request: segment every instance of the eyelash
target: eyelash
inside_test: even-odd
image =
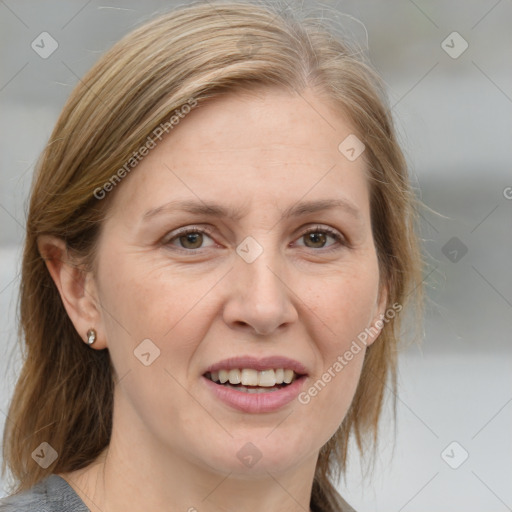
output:
[[[324,233],[332,237],[337,243],[327,248],[313,249],[315,251],[325,253],[335,251],[340,249],[339,245],[344,247],[348,247],[348,244],[345,238],[338,232],[330,228],[319,226],[314,226],[316,227],[310,228],[301,234],[299,238],[306,236],[311,233]],[[164,239],[163,245],[168,246],[172,246],[171,242],[183,236],[190,234],[205,234],[211,237],[215,231],[211,228],[207,227],[188,227],[182,229],[177,232],[170,238]],[[202,250],[201,248],[195,249],[188,249],[181,247],[174,246],[174,249],[188,253],[195,253]]]

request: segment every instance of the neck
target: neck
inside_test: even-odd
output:
[[[92,512],[126,512],[144,510],[155,512],[183,511],[192,512],[252,512],[257,509],[272,512],[309,512],[313,474],[301,467],[284,474],[270,474],[252,479],[232,474],[221,474],[214,471],[206,471],[201,467],[179,462],[167,463],[167,471],[159,471],[156,465],[149,471],[145,471],[144,464],[134,463],[130,453],[128,457],[122,456],[111,444],[93,464],[81,470],[61,475],[69,483]]]
[[[62,475],[92,512],[126,512],[144,510],[155,512],[183,511],[192,512],[252,512],[257,509],[269,512],[309,512],[312,486],[318,453],[308,456],[291,468],[277,472],[270,467],[256,464],[250,471],[241,471],[236,464],[234,469],[222,472],[200,460],[194,460],[184,447],[181,451],[163,446],[138,425],[130,430],[114,428],[110,444],[94,462],[85,468]],[[212,434],[212,444],[217,439]]]

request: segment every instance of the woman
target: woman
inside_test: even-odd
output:
[[[16,494],[4,500],[0,510],[155,511],[352,510],[335,489],[336,479],[345,469],[349,436],[354,435],[361,452],[367,454],[377,438],[377,427],[388,379],[393,387],[402,307],[421,290],[421,264],[414,226],[414,197],[378,80],[367,65],[316,21],[297,21],[270,8],[244,3],[207,3],[183,7],[145,24],[116,44],[77,85],[62,113],[37,168],[28,217],[20,302],[26,358],[12,401],[4,435],[4,464],[13,474]]]

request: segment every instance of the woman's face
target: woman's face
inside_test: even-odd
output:
[[[337,147],[353,132],[345,120],[310,90],[295,96],[280,90],[264,89],[255,94],[237,93],[218,98],[191,111],[118,186],[101,234],[95,283],[101,308],[97,330],[106,342],[117,374],[114,421],[114,437],[133,439],[156,457],[165,456],[224,473],[277,473],[315,460],[322,445],[335,433],[346,414],[358,383],[365,351],[364,346],[340,369],[337,365],[358,335],[373,324],[383,310],[378,294],[379,276],[377,258],[371,231],[369,195],[364,158],[349,159]],[[233,388],[210,380],[224,375],[220,370],[229,370]],[[327,371],[332,376],[315,394],[308,391]],[[291,373],[298,379],[287,386],[271,386]],[[236,385],[238,375],[247,384],[262,383],[258,388]]]

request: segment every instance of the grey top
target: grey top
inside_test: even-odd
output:
[[[24,492],[1,499],[0,500],[0,512],[90,512],[90,510],[67,482],[67,481],[57,475],[53,474],[48,477]],[[343,507],[342,512],[356,512],[349,504],[342,500]]]
[[[58,475],[52,474],[29,489],[20,493],[1,499],[0,500],[0,512],[90,512],[90,510],[67,482]]]

